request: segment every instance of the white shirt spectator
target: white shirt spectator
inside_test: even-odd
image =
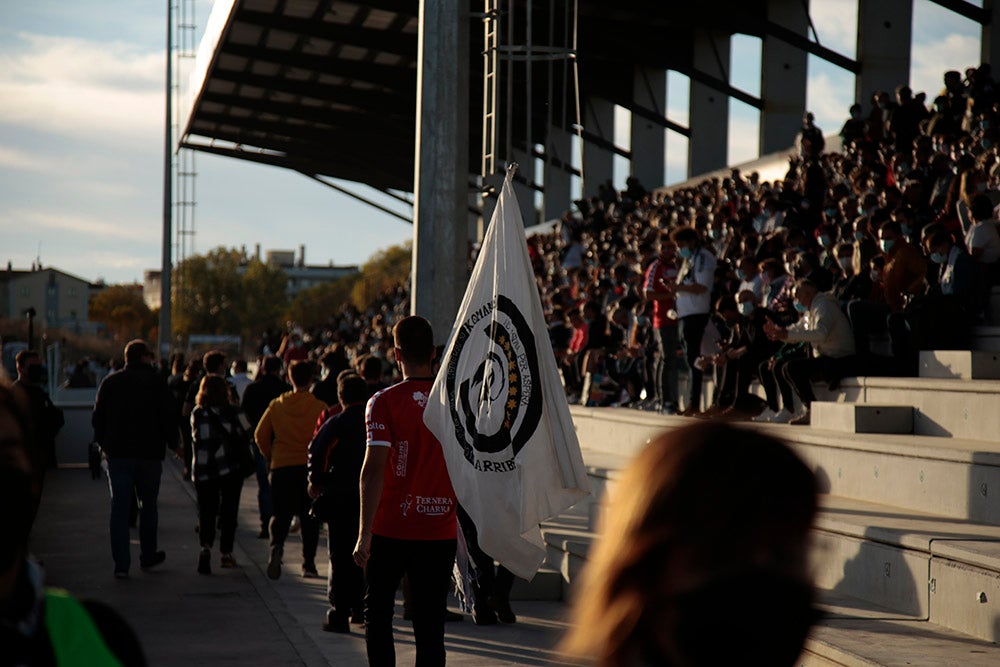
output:
[[[840,358],[854,355],[856,350],[853,333],[848,319],[841,309],[838,300],[829,293],[820,292],[815,295],[808,311],[802,319],[787,328],[787,341],[792,342],[808,342],[812,344],[813,356],[817,357],[822,356],[834,358]]]
[[[988,219],[974,223],[966,234],[965,241],[970,253],[975,249],[982,248],[984,252],[976,260],[981,263],[991,264],[1000,259],[1000,233],[998,233],[997,223],[996,219]]]
[[[762,273],[758,272],[754,277],[747,280],[742,280],[736,293],[737,295],[743,291],[751,291],[754,296],[754,303],[759,305],[763,303],[764,291],[764,287]]]
[[[704,292],[697,294],[686,292],[677,292],[675,309],[679,319],[690,315],[709,314],[711,307],[711,293],[714,282],[714,276],[716,265],[716,258],[706,248],[700,247],[694,250],[693,256],[689,259],[684,260],[678,275],[677,284],[699,284],[707,288]]]

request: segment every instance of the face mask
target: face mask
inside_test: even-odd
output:
[[[747,302],[739,302],[739,310],[742,315],[747,316],[751,315],[754,310],[754,306],[753,302],[745,301]]]
[[[819,238],[821,245],[825,247],[832,245],[832,240],[830,236],[826,235],[821,235]]]
[[[911,226],[910,225],[903,224],[901,227],[902,234],[905,236],[909,236],[911,234],[912,230]]]
[[[837,215],[837,209],[831,208],[827,208],[825,211],[827,218],[835,218]]]
[[[795,310],[801,313],[805,314],[808,310],[806,306],[799,301],[797,299],[794,303]]]
[[[987,187],[987,183],[978,183],[976,187],[977,191],[981,193],[986,191]]]
[[[744,281],[746,280],[746,276],[745,272],[741,269],[737,269],[736,274],[739,280]]]
[[[715,240],[719,239],[721,235],[719,231],[719,230],[713,228],[708,231],[709,238]]]
[[[645,316],[640,316],[636,318],[636,322],[638,326],[643,327],[647,326],[649,323],[649,318]]]
[[[678,253],[683,259],[687,260],[693,258],[694,252],[691,248],[687,247],[683,247],[678,249]]]
[[[853,257],[844,257],[842,258],[838,258],[838,263],[844,272],[849,273],[853,272]]]
[[[861,231],[857,231],[854,233],[854,237],[856,241],[861,241],[865,238],[865,234]]]
[[[890,251],[895,245],[895,240],[891,239],[882,239],[880,242],[880,246],[883,252],[886,253]]]
[[[873,282],[877,282],[879,277],[878,275],[878,271],[874,269],[870,271],[870,277]]]
[[[943,253],[933,252],[930,257],[932,261],[938,264],[944,264],[947,260],[947,258]]]

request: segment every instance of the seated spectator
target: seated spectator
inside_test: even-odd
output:
[[[853,374],[854,368],[855,347],[850,325],[835,298],[829,293],[820,292],[815,284],[806,278],[798,282],[795,294],[795,308],[805,316],[793,326],[783,327],[769,321],[763,326],[770,340],[809,343],[812,348],[812,355],[804,359],[794,359],[784,363],[781,372],[787,382],[792,385],[802,405],[802,411],[788,423],[805,426],[811,422],[810,406],[815,397],[810,383],[817,378],[832,383],[838,383],[841,378]]]

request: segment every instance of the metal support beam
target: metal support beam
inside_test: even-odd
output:
[[[411,313],[426,317],[434,328],[435,344],[444,344],[448,338],[467,283],[466,268],[469,243],[467,225],[469,158],[469,0],[421,0],[419,9],[416,137],[414,187],[414,230]]]
[[[640,117],[633,113],[631,121],[630,146],[632,154],[631,175],[636,177],[647,188],[659,187],[665,183],[665,167],[666,133],[662,125],[649,119]],[[633,72],[633,99],[639,104],[644,105],[664,115],[667,101],[666,90],[666,70],[640,67],[634,67]]]
[[[525,228],[539,223],[535,199],[535,192],[541,190],[537,186],[536,180],[535,161],[528,153],[512,148],[512,161],[519,165],[513,182],[513,186],[519,205]]]
[[[831,49],[824,47],[816,42],[809,40],[805,33],[799,33],[778,22],[769,20],[763,22],[763,28],[762,33],[763,37],[772,36],[809,54],[814,55],[855,74],[860,71],[860,63]]]
[[[981,62],[989,62],[995,67],[1000,67],[1000,0],[985,0],[983,9],[981,11],[986,13],[985,19],[982,23],[981,36]]]
[[[412,224],[413,220],[389,208],[377,203],[372,200],[329,181],[318,175],[302,171],[301,173],[309,178],[318,182],[338,192],[403,221]]]
[[[929,0],[932,2],[966,18],[985,26],[997,20],[991,9],[992,0],[986,0],[982,8],[963,0]]]
[[[912,32],[913,0],[858,0],[858,34],[857,51],[860,64],[860,72],[856,79],[856,100],[863,104],[869,102],[873,93],[880,90],[891,92],[896,86],[907,83],[910,75]]]
[[[591,97],[584,102],[583,117],[582,121],[584,129],[581,133],[584,143],[582,147],[583,179],[583,193],[584,197],[598,194],[598,186],[613,177],[613,153],[622,153],[614,147],[614,104],[606,99]]]
[[[728,97],[718,89],[728,86],[727,73],[720,68],[720,63],[728,63],[730,56],[730,34],[703,30],[694,36],[693,51],[693,70],[701,72],[718,70],[723,86],[708,85],[702,77],[691,76],[691,86],[689,106],[690,136],[688,159],[688,174],[692,177],[727,166],[728,160],[728,140],[729,110]]]
[[[561,217],[564,211],[571,206],[570,173],[562,166],[571,164],[572,135],[564,129],[557,127],[549,127],[545,141],[543,176],[544,189],[543,200],[543,220],[549,220]]]
[[[759,98],[732,86],[726,79],[714,76],[699,68],[696,60],[695,67],[685,70],[678,70],[690,78],[692,83],[696,82],[706,87],[738,100],[759,110],[764,109],[764,102]],[[709,61],[704,63],[705,65],[714,66],[714,54]],[[725,45],[727,54],[729,50],[728,36]],[[697,52],[699,40],[695,39],[695,49]]]
[[[786,149],[793,143],[805,112],[807,88],[807,55],[804,51],[769,33],[762,42],[761,92],[765,102],[760,121],[759,156]],[[809,26],[808,0],[767,0],[768,21],[789,31],[806,36]]]
[[[686,137],[690,137],[690,129],[665,117],[661,112],[652,110],[638,104],[633,100],[619,99],[615,99],[614,103],[628,110],[632,115],[659,125],[661,127]]]

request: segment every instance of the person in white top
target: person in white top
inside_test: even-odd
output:
[[[764,299],[764,288],[763,277],[752,255],[746,255],[740,259],[737,268],[737,277],[741,282],[735,294],[745,291],[750,291],[753,295],[753,302],[758,303],[763,303]]]
[[[848,318],[841,309],[838,301],[832,294],[820,291],[812,280],[804,279],[798,282],[795,291],[795,307],[802,316],[798,322],[786,328],[769,321],[765,325],[765,332],[772,341],[809,342],[812,348],[812,357],[793,359],[783,362],[783,370],[775,375],[792,385],[803,407],[802,412],[789,423],[805,425],[810,424],[810,406],[815,397],[811,384],[813,379],[822,379],[828,382],[836,382],[854,372],[855,348],[854,338]]]
[[[970,206],[973,222],[965,237],[965,242],[971,257],[981,264],[988,281],[993,284],[997,275],[997,263],[1000,258],[1000,234],[997,221],[993,216],[993,205],[988,196],[980,194],[974,197]]]
[[[681,227],[671,232],[671,238],[677,246],[677,253],[683,260],[674,289],[676,300],[675,308],[680,327],[679,332],[689,373],[689,394],[686,408],[679,414],[692,416],[700,411],[703,372],[694,365],[700,354],[702,339],[709,317],[716,264],[716,257],[703,246],[700,234],[694,227]]]

